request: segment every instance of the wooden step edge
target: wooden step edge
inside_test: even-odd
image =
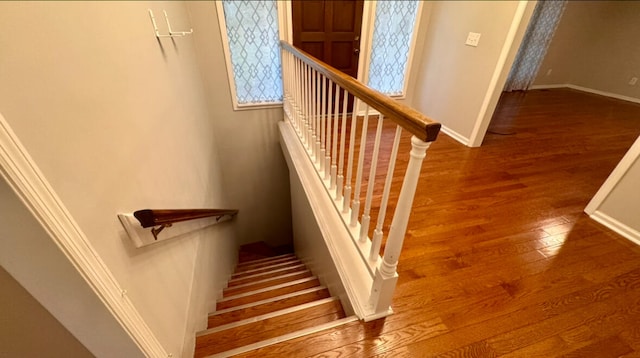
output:
[[[268,257],[261,259],[247,261],[239,263],[238,262],[238,266],[249,264],[260,263],[265,262],[270,260],[274,260],[286,257],[287,256],[292,256],[296,257],[294,253],[286,253],[288,254],[283,254],[281,255]]]
[[[196,337],[205,335],[248,324],[283,315],[299,311],[331,302],[338,301],[340,300],[336,297],[331,297],[322,299],[280,310],[257,316],[234,322],[212,328],[201,331],[196,333]]]
[[[281,271],[289,270],[294,269],[298,269],[305,266],[304,264],[300,263],[299,265],[291,266],[277,269],[270,271],[258,273],[254,275],[251,275],[238,278],[233,278],[228,281],[228,283],[236,282],[242,280],[254,278],[257,278],[264,275],[271,274]],[[296,271],[299,272],[304,272],[302,271]]]
[[[230,350],[207,356],[204,358],[210,358],[227,357],[247,352],[285,341],[301,337],[318,332],[356,321],[359,319],[354,315],[313,327],[307,328],[283,335]]]
[[[273,265],[285,263],[290,262],[295,262],[300,260],[296,257],[292,256],[290,257],[282,258],[277,260],[273,260],[260,263],[244,264],[236,266],[234,273],[240,273],[250,271],[256,269],[273,266]]]
[[[256,290],[239,294],[232,296],[226,297],[218,300],[217,302],[224,302],[239,298],[245,297],[282,288],[314,280],[318,280],[316,276],[309,277],[293,281]]]
[[[288,260],[297,259],[297,256],[294,254],[286,254],[288,255],[284,255],[257,260],[243,262],[239,262],[236,267],[241,268],[249,266],[260,265],[266,264],[272,262],[284,261]]]
[[[234,272],[231,276],[231,280],[235,276],[244,275],[248,273],[250,273],[262,270],[269,270],[273,268],[282,267],[293,264],[304,264],[299,260],[290,260],[292,261],[287,261],[279,263],[269,266],[259,267],[254,269],[243,271],[238,272]]]
[[[327,289],[327,286],[318,286],[299,291],[258,301],[243,305],[220,310],[213,312],[208,314],[209,317],[219,315],[226,313],[248,308],[281,300],[293,297]]]
[[[306,269],[306,270],[289,273],[277,276],[271,277],[265,279],[252,282],[245,284],[234,286],[228,287],[223,290],[225,291],[232,291],[232,290],[244,288],[253,285],[259,284],[284,278],[302,274],[305,273],[310,273],[310,270]]]

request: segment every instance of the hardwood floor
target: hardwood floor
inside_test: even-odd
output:
[[[376,357],[542,357],[559,356],[582,357],[640,357],[640,248],[588,218],[582,210],[640,133],[640,105],[563,89],[504,95],[482,148],[466,148],[442,133],[427,153],[399,268],[399,283],[394,298],[395,315],[370,323],[354,322],[339,328],[268,347],[251,354],[261,356]],[[395,172],[402,173],[408,156],[407,134]]]

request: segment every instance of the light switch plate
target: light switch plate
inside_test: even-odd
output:
[[[479,33],[471,32],[470,31],[466,40],[465,44],[470,46],[477,47],[478,45],[481,34]]]

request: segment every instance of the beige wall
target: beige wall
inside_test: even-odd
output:
[[[32,358],[49,356],[82,358],[94,356],[72,335],[13,278],[7,272],[4,268],[0,267],[0,357],[13,357]]]
[[[214,2],[196,2],[187,3],[194,31],[194,38],[209,111],[215,114],[214,133],[220,158],[224,191],[234,207],[241,210],[237,218],[239,239],[241,243],[260,241],[266,241],[274,245],[290,243],[292,236],[290,198],[287,167],[279,145],[277,122],[283,120],[283,113],[281,108],[254,110],[233,111],[231,96],[216,9]]]
[[[603,213],[630,228],[636,231],[636,236],[640,235],[640,190],[638,190],[640,179],[640,140],[639,138],[626,156],[634,156],[633,163],[615,185],[597,209],[599,212]]]
[[[251,193],[271,190],[269,172],[259,172],[267,152],[274,150],[266,145],[260,151],[230,153],[227,142],[217,142],[225,128],[216,121],[228,123],[227,110],[211,111],[196,58],[193,37],[156,40],[147,10],[152,9],[160,20],[163,8],[170,14],[175,29],[189,28],[190,23],[184,2],[0,2],[0,111],[21,140],[64,204],[166,350],[175,356],[188,355],[193,348],[193,331],[204,328],[207,312],[229,274],[235,258],[236,237],[233,229],[240,223],[227,223],[142,249],[134,249],[116,218],[117,213],[146,208],[240,207],[243,220],[259,214],[266,204],[265,194],[256,195],[253,206],[237,201],[235,193],[241,190]],[[244,182],[232,185],[235,172],[228,165],[234,157],[247,176],[258,177],[264,184],[259,188],[241,188]],[[266,121],[261,125],[254,121],[252,131],[274,131]],[[243,141],[235,131],[228,134],[241,148]],[[225,76],[209,78],[215,86],[227,80]],[[63,300],[68,291],[60,286],[61,296],[51,300]],[[256,230],[268,226],[257,220]],[[220,105],[229,106],[228,101],[217,100]],[[26,256],[21,258],[27,266],[30,258]],[[165,25],[159,21],[162,30],[166,31]]]
[[[428,22],[426,33],[427,37],[419,63],[413,64],[416,77],[415,93],[412,98],[412,105],[419,110],[468,140],[481,113],[482,106],[504,46],[518,7],[518,1],[438,1],[432,3],[430,16],[424,16],[423,21]],[[465,46],[465,41],[469,32],[478,32],[482,34],[478,47]]]
[[[640,31],[640,2],[628,1],[569,1],[535,81],[533,85],[570,84],[596,90],[640,99],[640,82],[634,86],[627,85],[631,77],[640,77],[640,43],[637,39],[637,35]],[[552,70],[551,74],[547,75],[548,70]]]

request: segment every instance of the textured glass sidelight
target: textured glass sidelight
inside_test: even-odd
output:
[[[282,102],[282,90],[281,67],[276,2],[272,0],[250,1],[224,0],[223,7],[231,60],[235,82],[237,100],[239,105]]]
[[[369,86],[388,95],[399,95],[403,94],[405,75],[407,68],[409,52],[418,8],[418,0],[386,0],[377,2],[375,16],[371,58],[368,79]]]

